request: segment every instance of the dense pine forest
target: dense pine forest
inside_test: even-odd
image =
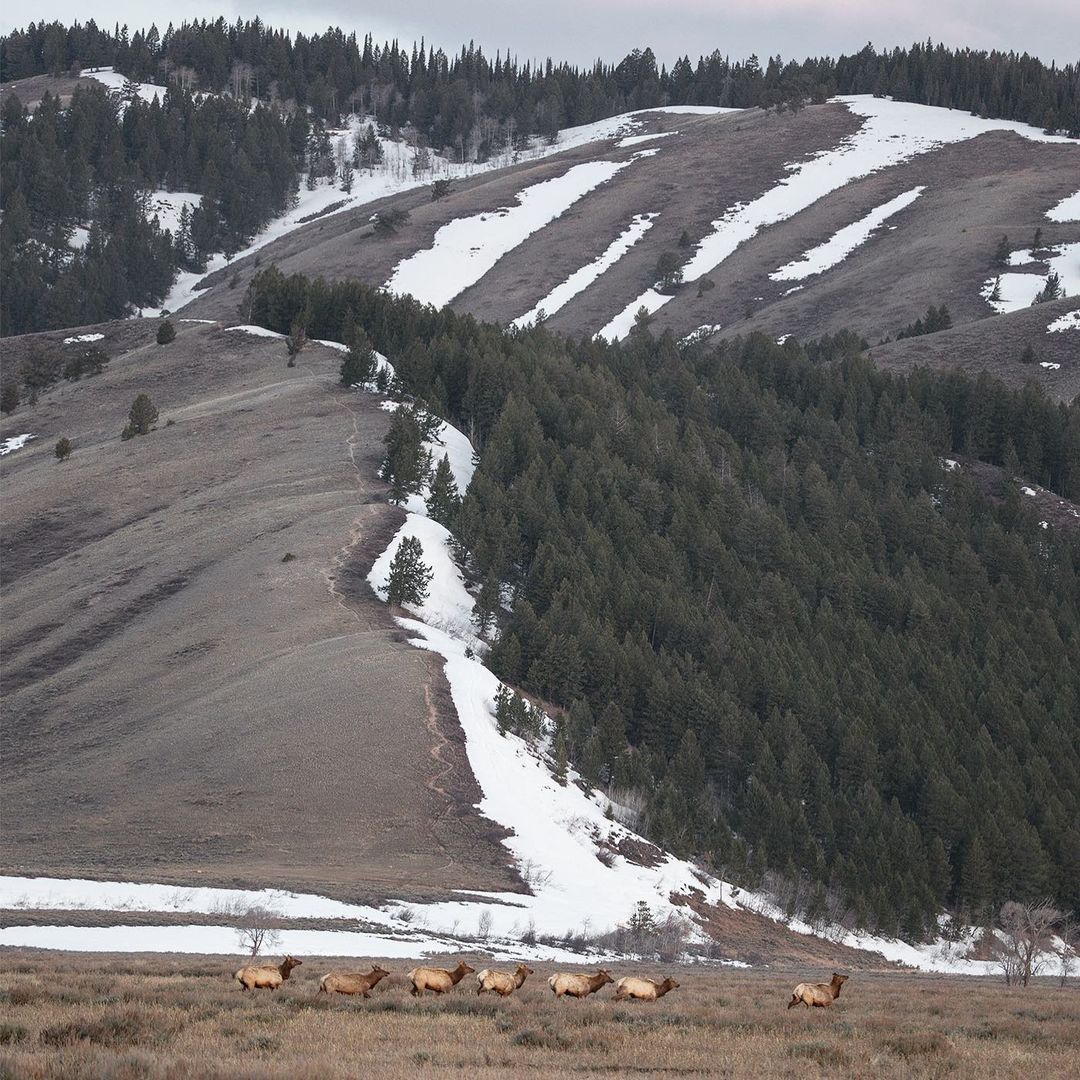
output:
[[[461,501],[436,484],[440,513],[455,535],[477,592],[477,623],[491,631],[490,665],[507,682],[543,701],[560,722],[554,748],[620,802],[641,805],[646,835],[747,885],[783,882],[786,902],[812,917],[842,913],[854,924],[918,939],[945,907],[978,920],[1006,900],[1054,895],[1067,909],[1080,905],[1080,535],[1041,528],[1010,481],[996,500],[943,458],[989,462],[1080,499],[1080,407],[1050,402],[1034,384],[1016,392],[987,377],[919,371],[903,377],[877,371],[852,334],[802,346],[757,335],[709,346],[654,337],[643,320],[624,344],[566,340],[539,327],[513,333],[352,283],[327,284],[269,269],[254,279],[251,298],[255,320],[272,329],[355,341],[357,326],[395,365],[401,390],[470,434],[480,463]],[[410,439],[404,421],[392,429],[384,473],[395,491],[416,489],[421,425]],[[499,607],[499,582],[513,588],[512,611]]]
[[[172,84],[162,100],[144,101],[134,94],[124,99],[94,84],[77,87],[67,108],[54,96],[46,96],[31,116],[14,95],[4,99],[0,140],[0,253],[6,282],[0,302],[0,330],[6,334],[92,323],[126,315],[130,305],[147,306],[160,303],[179,268],[200,269],[211,252],[238,250],[264,223],[285,210],[296,189],[298,172],[304,158],[307,123],[303,120],[297,149],[295,128],[276,110],[261,106],[252,110],[224,96],[196,100],[190,92]],[[145,205],[149,193],[161,189],[198,193],[203,199],[175,230],[164,231]],[[86,230],[83,245],[71,244],[78,227]]]
[[[889,94],[901,100],[958,108],[1080,134],[1080,68],[1073,64],[1059,69],[1026,55],[954,50],[928,43],[879,52],[869,45],[856,55],[785,62],[780,57],[732,62],[717,50],[693,63],[685,55],[669,69],[659,66],[651,49],[636,50],[617,64],[598,63],[586,70],[564,63],[520,64],[508,54],[491,59],[472,43],[453,56],[420,42],[407,49],[394,42],[379,48],[368,34],[362,41],[337,29],[306,37],[267,27],[259,20],[229,24],[219,18],[129,34],[126,27],[109,32],[94,25],[33,24],[0,40],[0,81],[41,73],[63,73],[79,65],[111,65],[132,78],[163,82],[167,77],[202,90],[296,102],[319,118],[335,122],[349,110],[371,113],[393,128],[411,124],[437,148],[455,147],[474,156],[492,151],[498,141],[534,134],[553,135],[557,130],[633,109],[669,104],[700,104],[736,107],[773,106],[849,93]]]

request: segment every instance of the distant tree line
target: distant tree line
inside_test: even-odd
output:
[[[652,49],[635,50],[619,62],[583,68],[550,60],[535,65],[498,52],[493,60],[471,43],[452,56],[425,43],[376,45],[369,33],[361,40],[334,27],[319,35],[292,35],[255,20],[230,23],[221,18],[129,33],[127,26],[104,31],[93,24],[33,23],[0,39],[0,77],[4,82],[34,74],[66,72],[79,65],[110,65],[134,79],[174,80],[192,88],[271,100],[292,101],[329,123],[353,110],[373,114],[392,129],[411,124],[437,148],[457,148],[460,154],[479,157],[534,134],[551,136],[562,127],[584,123],[628,110],[668,104],[698,104],[739,107],[796,105],[838,94],[888,94],[900,100],[951,107],[1080,134],[1080,68],[1048,66],[1025,54],[950,49],[930,42],[880,52],[868,45],[855,55],[784,62],[781,58],[733,60],[716,51],[693,62],[685,55],[668,68],[658,64]]]
[[[858,337],[846,333],[804,346],[760,336],[687,346],[640,328],[621,344],[566,340],[540,327],[511,333],[360,285],[287,277],[271,267],[252,283],[253,320],[279,331],[302,315],[312,336],[338,337],[357,324],[394,364],[403,389],[468,433],[479,455],[479,468],[449,522],[473,582],[504,582],[513,598],[509,613],[494,603],[491,665],[503,680],[544,701],[559,725],[554,740],[590,781],[645,805],[641,826],[651,839],[753,886],[776,874],[798,886],[800,910],[817,918],[841,896],[852,923],[914,938],[931,931],[942,907],[987,919],[1006,900],[1053,896],[1065,908],[1077,907],[1080,867],[1080,535],[1041,526],[1010,481],[999,499],[985,495],[966,468],[946,470],[942,456],[995,463],[1074,499],[1080,497],[1080,407],[1051,402],[1034,383],[1015,391],[988,377],[918,370],[904,377],[875,370]],[[404,417],[388,450],[403,446]]]

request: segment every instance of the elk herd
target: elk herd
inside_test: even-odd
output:
[[[491,992],[506,998],[521,987],[533,969],[521,962],[512,973],[484,967],[479,973],[464,961],[452,969],[421,966],[412,969],[406,974],[412,996],[421,997],[429,990],[437,995],[450,991],[468,975],[476,974],[476,995]],[[614,980],[608,971],[601,969],[594,974],[576,973],[556,973],[549,977],[548,986],[556,998],[569,997],[583,1000],[607,985],[615,985],[614,1002],[631,1000],[654,1002],[681,985],[670,976],[660,981],[645,977],[629,976]],[[376,963],[368,974],[333,971],[320,978],[318,993],[333,993],[368,998],[372,989],[390,973]],[[243,990],[278,989],[303,962],[287,954],[280,965],[245,966],[233,974]],[[805,1007],[828,1007],[839,997],[842,986],[849,976],[833,973],[830,983],[800,983],[794,988],[787,1009],[802,1003]]]

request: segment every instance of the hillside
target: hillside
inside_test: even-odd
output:
[[[625,117],[619,138],[599,138],[556,155],[457,182],[450,197],[432,202],[424,189],[320,218],[233,262],[228,272],[209,277],[187,310],[203,317],[237,318],[245,284],[258,265],[392,286],[490,321],[507,323],[545,312],[550,328],[572,335],[624,336],[641,303],[655,310],[654,332],[735,334],[758,329],[806,340],[850,328],[861,334],[888,365],[982,363],[1014,385],[1033,377],[1056,396],[1070,400],[1080,389],[1072,333],[1047,334],[1052,319],[1076,306],[1069,300],[997,317],[983,290],[996,273],[992,257],[1002,234],[1018,249],[1039,227],[1070,296],[1080,287],[1080,220],[1049,220],[1047,214],[1076,192],[1080,144],[1017,125],[974,119],[958,112],[853,98],[788,113],[672,109]],[[946,333],[878,347],[937,304],[947,304],[965,361]],[[907,192],[909,201],[833,254],[805,255]],[[668,298],[651,289],[665,252],[684,268],[685,282]],[[371,230],[371,215],[392,206],[411,214],[388,238]],[[1051,265],[1044,260],[1025,269],[1036,292]],[[1027,344],[1038,354],[1034,367],[1019,363]]]
[[[0,461],[3,488],[4,862],[7,869],[175,880],[261,881],[337,890],[514,887],[493,826],[473,812],[475,784],[460,756],[460,734],[440,673],[409,646],[359,579],[400,518],[375,475],[388,418],[369,398],[332,393],[340,353],[313,344],[290,370],[281,343],[183,321],[171,346],[155,345],[153,323],[125,322],[93,328],[113,357],[106,373],[54,390],[0,425],[0,441],[28,430],[37,438]],[[124,443],[118,437],[133,398],[148,390],[162,415],[156,431]],[[33,344],[73,351],[56,335],[5,342],[6,364]],[[52,444],[63,434],[76,446],[68,462],[55,461]]]

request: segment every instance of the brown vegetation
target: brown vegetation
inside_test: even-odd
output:
[[[241,984],[242,990],[257,989],[276,989],[289,978],[292,971],[303,963],[287,954],[280,965],[246,966],[236,971],[233,977]]]
[[[801,1003],[807,1008],[814,1007],[826,1007],[831,1006],[834,1000],[839,997],[842,986],[849,976],[839,974],[834,972],[829,983],[801,983],[795,987],[787,1007],[789,1009]]]
[[[1035,978],[1027,991],[1009,990],[1002,980],[859,971],[859,993],[841,1010],[787,1011],[776,1006],[792,985],[790,970],[736,970],[703,965],[672,969],[682,986],[675,997],[655,1009],[591,998],[570,1009],[553,998],[544,982],[554,966],[536,963],[537,973],[507,1000],[488,994],[411,998],[404,982],[389,978],[369,1001],[318,993],[311,958],[273,995],[238,994],[225,977],[234,965],[220,957],[59,954],[7,949],[0,951],[0,1075],[29,1080],[90,1080],[136,1077],[145,1080],[333,1080],[372,1074],[388,1080],[437,1075],[499,1080],[509,1075],[547,1077],[783,1076],[789,1080],[820,1080],[823,1072],[888,1080],[991,1076],[998,1080],[1049,1079],[1071,1075],[1080,1049],[1080,994],[1057,987],[1057,979]],[[322,960],[319,971],[350,967],[349,961]],[[666,972],[643,965],[641,973],[660,980]],[[387,963],[395,974],[410,964]]]
[[[388,976],[389,972],[376,964],[368,974],[337,972],[329,972],[320,979],[319,993],[338,993],[346,995],[360,995],[365,998],[369,998],[369,992],[379,981]]]
[[[462,961],[453,970],[440,968],[418,967],[409,971],[407,976],[412,984],[411,993],[415,996],[422,996],[425,990],[429,989],[438,994],[444,993],[450,990],[467,974],[475,972],[474,968]]]
[[[614,981],[606,970],[601,969],[594,975],[589,975],[577,973],[558,973],[549,977],[548,984],[556,997],[569,996],[582,1000],[598,990],[604,985],[609,984]]]

